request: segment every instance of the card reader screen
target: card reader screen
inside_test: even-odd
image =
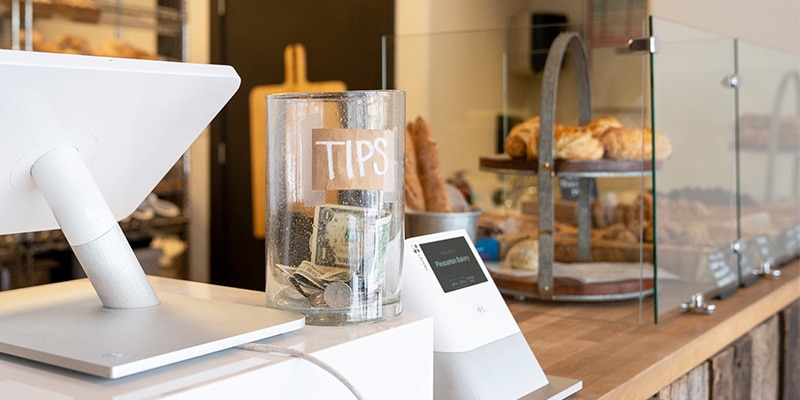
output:
[[[423,253],[445,293],[488,281],[474,253],[469,246],[465,237],[456,237],[439,241],[420,244]]]

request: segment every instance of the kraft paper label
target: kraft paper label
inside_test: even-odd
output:
[[[316,191],[339,190],[377,190],[394,191],[395,181],[394,171],[396,164],[393,131],[389,130],[345,129],[331,129],[319,128],[312,130],[311,138],[312,172],[312,189]]]

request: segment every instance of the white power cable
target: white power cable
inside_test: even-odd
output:
[[[345,378],[341,373],[325,362],[309,354],[290,348],[286,347],[255,343],[243,344],[237,347],[246,350],[268,353],[275,353],[282,354],[306,360],[319,367],[333,376],[341,382],[354,396],[357,400],[363,400],[363,398],[354,385]]]

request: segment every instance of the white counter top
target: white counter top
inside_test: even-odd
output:
[[[157,398],[179,399],[224,398],[354,398],[348,389],[331,374],[307,361],[283,355],[236,349],[228,349],[208,355],[119,379],[105,379],[11,356],[0,354],[0,397],[50,400],[73,399],[134,399]],[[302,351],[327,363],[352,383],[365,398],[396,399],[423,399],[432,397],[433,373],[433,325],[431,319],[405,313],[391,320],[373,324],[342,327],[310,326],[260,342]],[[156,277],[148,277],[158,293],[171,293],[258,306],[265,304],[265,293]],[[58,327],[50,327],[54,335],[58,334]]]

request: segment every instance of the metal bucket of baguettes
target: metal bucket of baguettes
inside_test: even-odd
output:
[[[421,117],[417,117],[415,121],[407,123],[405,134],[405,238],[460,229],[464,229],[474,242],[476,238],[478,229],[478,218],[483,212],[470,206],[457,190],[447,184],[442,176],[437,145],[428,123]]]

